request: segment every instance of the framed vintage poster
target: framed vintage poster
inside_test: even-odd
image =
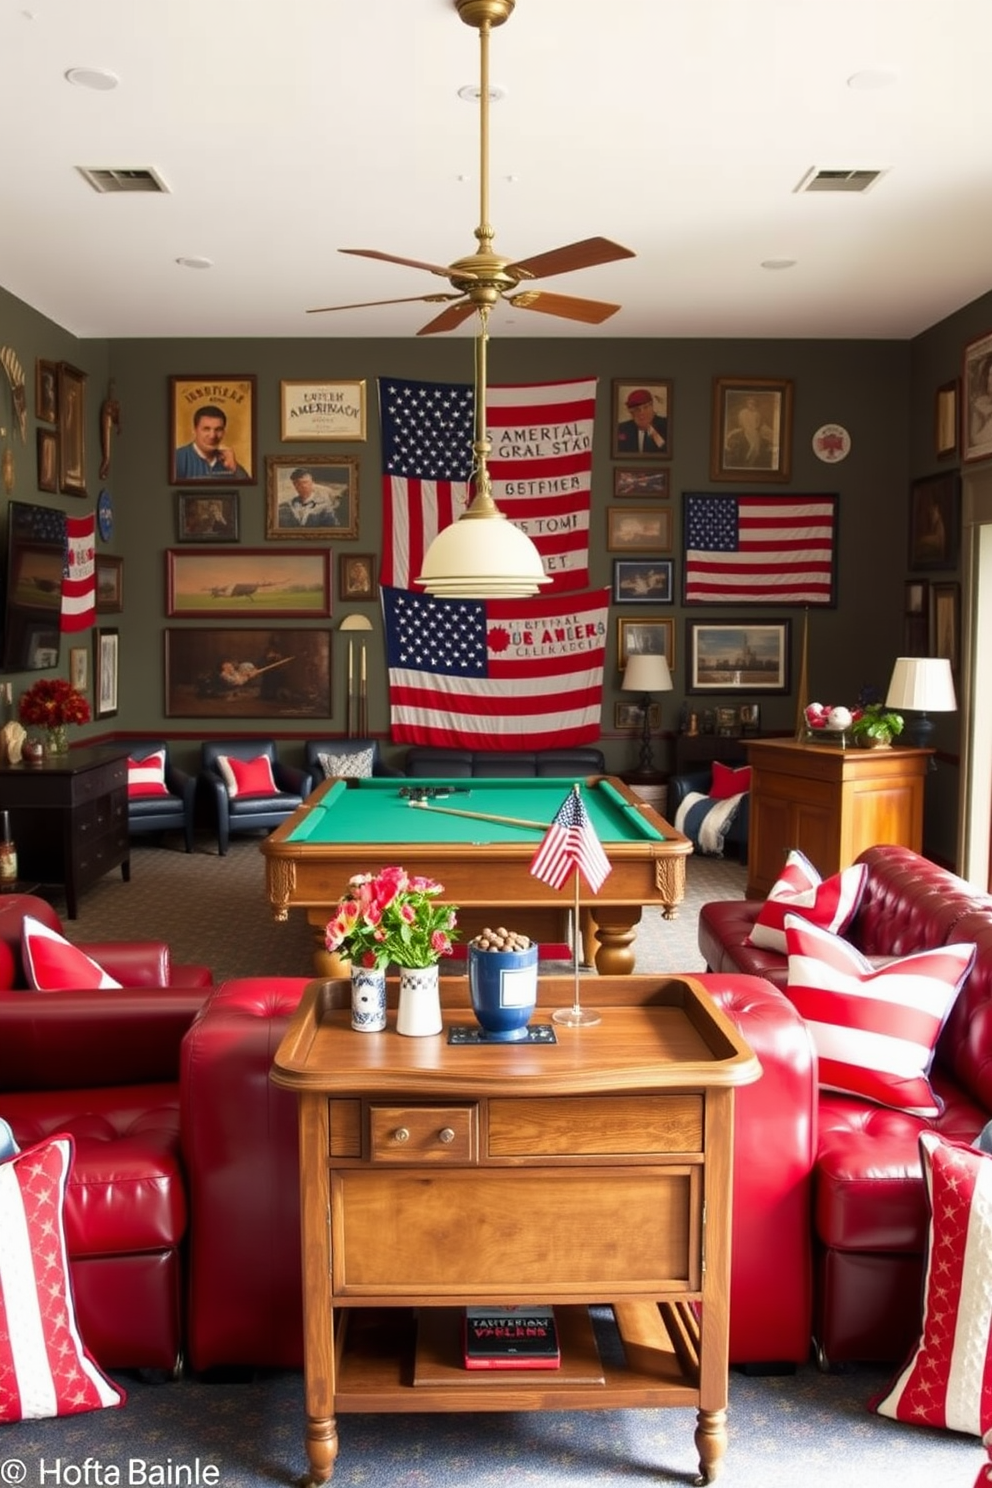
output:
[[[165,713],[167,717],[209,718],[330,718],[332,711],[330,649],[330,631],[317,628],[298,629],[280,628],[246,629],[191,627],[165,630]]]
[[[88,690],[89,668],[89,653],[86,647],[72,647],[69,651],[69,678],[71,685],[79,691],[84,693]]]
[[[57,423],[57,387],[58,371],[57,364],[49,360],[36,359],[35,396],[36,416],[39,421],[50,424]]]
[[[169,450],[169,480],[173,485],[254,484],[257,480],[256,423],[256,379],[253,373],[193,376],[172,375],[168,378]]]
[[[961,596],[960,585],[956,582],[935,582],[930,587],[932,612],[930,632],[930,655],[949,659],[953,673],[957,674],[960,666],[960,618]]]
[[[613,559],[613,604],[670,604],[674,602],[673,585],[673,560],[661,558],[650,559],[641,558],[637,559]]]
[[[636,619],[617,619],[618,666],[621,671],[625,669],[629,655],[638,654],[662,655],[667,662],[670,670],[675,671],[675,624],[672,618],[645,617]]]
[[[964,463],[992,458],[992,331],[969,342],[964,348],[961,390],[963,404],[961,424],[961,456]]]
[[[280,384],[280,437],[282,441],[340,441],[361,442],[366,440],[366,384],[364,380],[323,380],[297,381],[283,380]]]
[[[376,580],[375,554],[364,554],[342,553],[339,558],[339,592],[342,600],[355,601],[376,601],[380,595]]]
[[[959,382],[956,378],[938,387],[935,397],[934,446],[937,458],[943,459],[951,457],[958,451],[958,416]]]
[[[119,631],[115,628],[95,628],[93,634],[94,690],[94,717],[99,718],[114,716],[118,711],[119,645]]]
[[[87,374],[62,361],[58,367],[57,392],[58,417],[59,489],[62,493],[84,497],[87,493],[86,483],[85,394]]]
[[[643,711],[640,703],[616,702],[614,706],[614,728],[619,731],[627,731],[639,734],[643,731]],[[651,732],[657,732],[661,727],[661,703],[649,703],[648,718]]]
[[[177,540],[181,543],[229,543],[239,541],[240,533],[239,493],[235,491],[212,491],[208,493],[192,492],[177,492]]]
[[[672,551],[673,529],[672,513],[670,508],[634,507],[609,507],[607,511],[607,550],[611,552],[646,551],[657,553],[668,553]]]
[[[650,378],[619,378],[612,381],[611,421],[613,430],[612,453],[615,459],[671,459],[672,448],[673,381]]]
[[[97,554],[95,558],[96,598],[96,613],[123,613],[123,557]]]
[[[58,461],[58,435],[56,430],[38,428],[36,432],[37,446],[37,487],[40,492],[55,493],[58,489],[59,466]]]
[[[266,456],[267,503],[266,514],[266,537],[271,539],[318,540],[358,538],[358,459],[341,455],[308,455],[304,457],[290,456]]]
[[[166,550],[166,614],[170,617],[207,618],[229,617],[290,618],[328,618],[331,613],[331,585],[330,554],[328,549],[241,549],[223,552],[210,547]]]
[[[957,566],[960,536],[960,476],[954,471],[921,479],[912,483],[910,490],[909,533],[909,567],[911,571],[953,569]]]
[[[790,636],[791,622],[786,619],[772,622],[749,622],[687,621],[687,691],[694,694],[755,692],[770,693],[785,693],[789,692]]]
[[[789,481],[791,471],[792,409],[793,381],[785,379],[716,377],[714,381],[711,432],[711,479],[744,482]]]
[[[640,497],[662,499],[670,496],[670,470],[666,467],[648,468],[635,468],[624,466],[614,466],[613,471],[613,495],[618,498],[627,499]]]

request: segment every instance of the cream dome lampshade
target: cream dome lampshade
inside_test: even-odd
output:
[[[943,658],[899,657],[895,663],[886,698],[886,706],[893,709],[912,711],[920,716],[904,720],[904,728],[898,742],[917,747],[931,747],[936,723],[927,715],[932,712],[954,712],[957,706],[950,660]]]

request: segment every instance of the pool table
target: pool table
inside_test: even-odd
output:
[[[324,949],[324,927],[352,875],[398,863],[412,873],[435,878],[444,885],[444,899],[458,905],[460,938],[463,943],[487,923],[501,922],[543,944],[569,942],[570,913],[575,903],[574,874],[558,892],[528,872],[542,834],[574,785],[571,778],[473,778],[460,780],[334,777],[326,781],[260,845],[266,860],[267,895],[277,920],[285,920],[293,906],[305,909],[315,937],[315,969],[322,976],[341,974],[341,963]],[[617,778],[594,775],[579,783],[589,816],[611,864],[611,871],[596,895],[580,877],[579,894],[583,960],[602,974],[625,975],[634,970],[633,944],[643,905],[656,904],[666,918],[673,918],[685,894],[685,859],[692,845]],[[410,792],[428,789],[427,805],[413,804]]]

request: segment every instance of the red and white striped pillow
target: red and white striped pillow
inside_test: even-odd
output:
[[[920,1338],[909,1359],[885,1392],[869,1403],[875,1412],[903,1422],[986,1436],[992,1429],[992,1156],[924,1131],[918,1140],[930,1211],[923,1322]],[[978,1483],[989,1481],[980,1474]]]
[[[801,851],[791,850],[781,875],[772,888],[747,938],[747,944],[786,954],[784,919],[786,913],[793,913],[826,930],[840,934],[851,923],[858,909],[866,881],[867,864],[855,864],[824,880]]]
[[[52,1137],[0,1163],[0,1352],[0,1421],[7,1422],[62,1416],[123,1404],[127,1396],[102,1371],[87,1351],[78,1331],[70,1285],[63,1217],[65,1192],[73,1154],[71,1137]]]
[[[169,794],[165,781],[165,752],[163,748],[139,760],[128,758],[128,795],[133,796],[163,796]]]
[[[953,944],[915,953],[875,969],[850,943],[794,915],[784,917],[789,966],[786,993],[807,1024],[818,1055],[820,1087],[850,1094],[921,1117],[934,1118],[944,1109],[928,1078],[937,1039],[963,982],[971,970],[977,948],[972,943]]]
[[[278,794],[278,788],[274,780],[270,759],[264,755],[251,760],[243,760],[234,756],[218,755],[217,765],[224,780],[229,797],[233,799],[240,796],[269,795]]]

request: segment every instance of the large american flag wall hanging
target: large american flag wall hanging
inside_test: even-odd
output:
[[[833,606],[836,602],[837,495],[738,495],[684,493],[684,604],[775,604]]]

